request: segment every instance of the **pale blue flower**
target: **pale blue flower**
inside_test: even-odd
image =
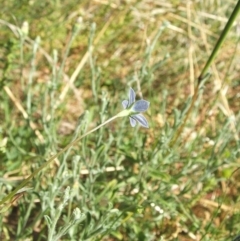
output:
[[[149,128],[148,123],[146,119],[141,113],[147,110],[150,104],[151,103],[147,101],[142,99],[142,100],[135,101],[135,97],[136,97],[135,91],[131,88],[130,87],[129,96],[129,100],[123,100],[122,103],[124,109],[126,109],[130,110],[129,119],[130,117],[130,123],[132,127],[135,127],[137,123],[137,122],[142,126],[146,128]]]

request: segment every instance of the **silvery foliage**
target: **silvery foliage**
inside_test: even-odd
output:
[[[140,113],[147,110],[150,104],[151,103],[147,101],[142,99],[142,100],[135,101],[135,97],[136,97],[135,91],[131,88],[130,87],[129,94],[129,100],[123,100],[122,103],[124,109],[129,109],[130,111],[130,116],[129,114],[130,122],[131,126],[134,127],[136,126],[137,122],[142,126],[146,128],[148,128],[148,122],[144,116]]]

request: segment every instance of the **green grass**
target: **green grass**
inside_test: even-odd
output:
[[[26,188],[0,206],[0,240],[181,240],[231,240],[240,233],[239,178],[240,153],[239,145],[240,115],[239,94],[240,88],[239,71],[239,34],[237,22],[226,32],[225,40],[211,65],[210,74],[201,84],[198,93],[194,95],[199,78],[205,76],[209,58],[235,6],[236,1],[192,1],[190,5],[175,1],[124,1],[95,1],[48,1],[41,3],[37,1],[6,1],[1,4],[0,71],[0,202],[24,180],[69,143],[123,110],[120,102],[126,98],[130,86],[138,92],[138,97],[150,101],[150,107],[145,115],[149,122],[149,129],[131,127],[128,118],[119,118],[84,138],[66,151],[30,180]],[[22,27],[25,20],[29,26],[28,32]]]

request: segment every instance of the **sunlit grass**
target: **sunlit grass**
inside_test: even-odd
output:
[[[23,4],[16,9],[16,4],[5,2],[2,7],[4,11],[0,21],[2,29],[1,48],[1,70],[0,147],[1,163],[0,196],[1,200],[23,180],[36,170],[47,160],[62,149],[69,143],[121,111],[121,104],[130,86],[137,90],[138,96],[152,102],[148,113],[149,129],[132,128],[127,120],[115,121],[79,142],[65,152],[40,174],[33,178],[28,185],[29,189],[20,191],[10,203],[1,206],[0,226],[1,240],[60,240],[94,240],[232,240],[239,232],[239,182],[238,178],[239,156],[239,35],[236,22],[228,33],[227,37],[210,69],[211,74],[202,85],[186,121],[184,120],[199,77],[236,3],[232,1],[224,4],[220,1],[205,1],[198,3],[179,4],[174,1],[167,3],[156,1],[133,1],[119,5],[108,1],[54,2],[44,4],[36,1],[31,6]],[[23,21],[28,21],[29,29],[24,36]]]

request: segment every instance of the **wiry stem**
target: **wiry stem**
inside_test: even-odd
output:
[[[124,110],[119,113],[106,121],[98,126],[79,137],[78,138],[71,142],[60,151],[49,159],[37,169],[29,176],[23,181],[10,193],[0,201],[0,205],[1,205],[7,202],[5,201],[11,200],[18,191],[22,188],[34,177],[41,171],[51,163],[54,159],[58,157],[71,147],[77,143],[82,139],[88,135],[94,132],[110,122],[114,120],[119,117],[123,117],[127,115],[128,114],[128,110]],[[0,212],[1,214],[1,210],[0,208]]]
[[[199,88],[204,79],[208,77],[206,74],[210,66],[214,60],[228,33],[236,18],[237,17],[240,10],[240,0],[238,0],[238,2],[235,7],[227,23],[218,40],[213,50],[204,67],[202,70],[201,74],[199,75],[197,84],[195,88],[194,94],[192,98],[191,104],[186,114],[182,124],[181,124],[173,138],[170,144],[171,147],[174,146],[179,137],[182,132],[185,125],[194,106],[195,102],[197,99]]]
[[[209,68],[216,56],[226,37],[235,20],[237,17],[240,10],[240,0],[239,0],[234,9],[228,21],[219,38],[208,60],[205,65],[198,79],[198,84],[200,84],[202,80],[205,76],[205,75]]]

